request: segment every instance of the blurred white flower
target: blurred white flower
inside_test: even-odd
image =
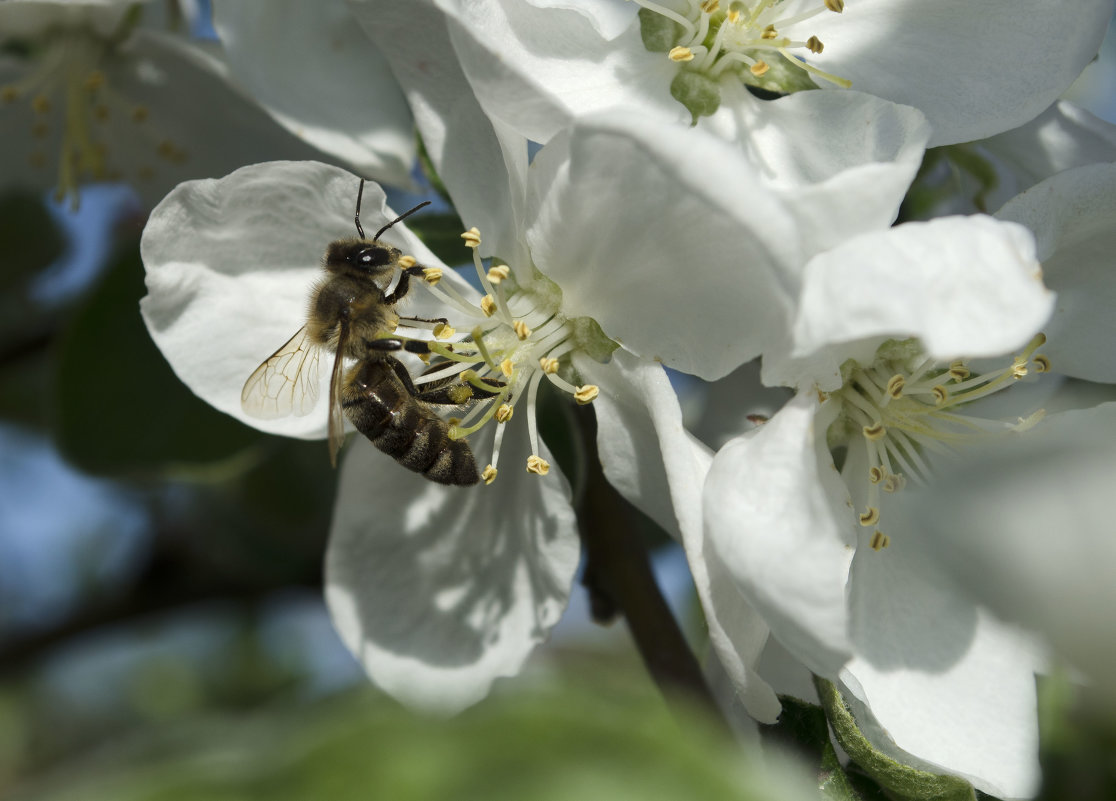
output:
[[[308,158],[317,153],[272,122],[271,118],[229,86],[224,65],[190,41],[144,27],[145,5],[118,0],[7,0],[0,4],[0,132],[5,144],[0,159],[3,184],[55,189],[56,196],[77,202],[80,184],[92,181],[124,181],[133,184],[147,205],[153,205],[170,187],[190,177],[223,174],[240,165],[268,157]]]
[[[736,2],[709,0],[597,0],[575,4],[555,0],[435,0],[449,20],[453,44],[486,109],[540,142],[589,111],[619,106],[688,119],[724,108],[731,113],[718,124],[742,132],[763,126],[764,104],[747,95],[744,84],[781,91],[842,86],[921,109],[934,127],[930,146],[970,141],[1016,127],[1042,112],[1065,90],[1097,52],[1113,9],[1113,0],[1081,0],[1068,6],[1039,0],[987,0],[978,4],[965,0],[800,0]],[[861,102],[854,94],[846,102]]]
[[[912,223],[854,239],[814,258],[806,268],[792,341],[764,357],[765,380],[798,387],[799,394],[754,433],[731,442],[715,456],[705,491],[705,525],[710,544],[743,595],[762,614],[774,637],[813,672],[842,683],[868,736],[885,752],[923,767],[960,774],[985,791],[1004,797],[1026,797],[1037,779],[1033,649],[1029,641],[954,592],[953,585],[918,559],[911,541],[921,533],[897,527],[889,514],[891,494],[932,479],[931,459],[940,452],[981,445],[1005,431],[1030,427],[1040,415],[1004,424],[982,419],[973,401],[1010,386],[1021,376],[1047,369],[1036,334],[1049,317],[1055,300],[1042,284],[1032,236],[1020,226],[976,216]],[[962,359],[998,356],[1019,347],[1017,356],[972,362]]]

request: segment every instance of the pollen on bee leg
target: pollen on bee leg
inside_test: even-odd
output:
[[[537,475],[544,476],[548,474],[551,465],[544,459],[536,455],[530,455],[527,460],[526,471]]]
[[[440,281],[443,276],[443,272],[442,268],[436,267],[423,267],[423,279],[429,286],[435,286]]]
[[[480,231],[475,227],[470,228],[459,236],[464,240],[465,246],[472,249],[476,249],[481,243]]]
[[[880,512],[878,508],[869,506],[866,511],[858,516],[858,518],[860,525],[865,527],[875,525],[878,521],[880,517]]]
[[[890,543],[890,538],[877,529],[870,540],[870,546],[873,550],[878,551],[888,547]]]
[[[668,56],[669,59],[674,62],[679,63],[692,61],[695,57],[693,52],[690,48],[683,46],[676,46],[669,51]]]
[[[486,485],[491,485],[496,479],[498,472],[496,468],[492,464],[488,464],[481,473],[481,477],[485,484]]]
[[[417,264],[417,260],[413,256],[407,255],[402,255],[398,261],[398,266],[402,269],[408,269],[415,266]]]
[[[456,334],[456,329],[445,323],[439,322],[433,327],[433,334],[436,339],[443,340],[448,339]]]
[[[587,405],[599,396],[599,386],[590,384],[578,387],[574,395],[576,402],[581,405]]]

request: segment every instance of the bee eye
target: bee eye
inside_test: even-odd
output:
[[[387,248],[379,247],[368,247],[357,251],[351,258],[351,262],[358,266],[367,268],[380,267],[389,264],[392,260],[392,254]]]

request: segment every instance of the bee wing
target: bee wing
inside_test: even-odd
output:
[[[322,348],[311,340],[307,328],[303,327],[285,344],[259,366],[246,381],[242,391],[241,400],[243,410],[251,416],[262,419],[273,419],[293,414],[303,416],[310,413],[317,403],[319,395],[319,366]]]
[[[344,418],[342,400],[344,353],[348,335],[348,321],[342,320],[339,327],[339,336],[338,345],[330,380],[329,399],[328,441],[331,465],[337,467],[337,454],[344,443],[345,435]]]

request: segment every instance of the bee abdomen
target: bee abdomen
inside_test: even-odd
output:
[[[379,449],[409,469],[421,473],[431,480],[448,485],[466,486],[478,483],[479,479],[475,461],[467,442],[450,438],[448,424],[410,395],[386,362],[370,361],[355,369],[346,382],[343,405],[353,425]]]

